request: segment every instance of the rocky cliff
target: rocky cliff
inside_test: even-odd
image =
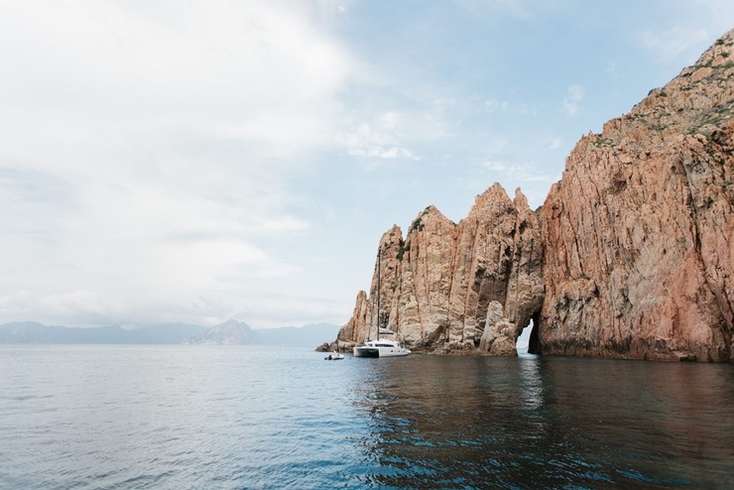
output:
[[[495,184],[477,199],[468,216],[456,225],[431,205],[416,217],[404,239],[400,227],[395,226],[381,237],[379,248],[379,269],[376,265],[369,296],[364,291],[358,294],[352,318],[340,331],[337,341],[340,349],[347,349],[370,336],[374,339],[378,324],[391,330],[413,350],[436,352],[484,352],[497,355],[514,355],[516,338],[542,304],[543,288],[540,265],[542,252],[540,227],[536,216],[529,208],[526,199],[518,189],[513,201],[499,185]],[[378,270],[380,275],[380,309],[377,305]]]
[[[369,294],[359,293],[352,318],[339,332],[337,342],[342,350],[364,340],[379,319],[414,350],[514,355],[516,338],[532,318],[535,322],[530,351],[545,354],[655,359],[726,361],[732,359],[734,324],[734,119],[734,31],[728,33],[664,88],[654,90],[628,114],[604,124],[603,133],[584,136],[568,158],[562,180],[554,185],[537,217],[518,190],[513,202],[497,183],[477,199],[469,215],[456,226],[431,206],[418,215],[404,239],[397,225],[383,235],[379,247],[382,307],[377,312],[377,267]]]
[[[581,140],[568,158],[563,179],[552,187],[541,213],[544,226],[546,299],[540,316],[535,350],[540,353],[607,357],[725,361],[732,357],[734,282],[734,155],[734,31],[730,32],[664,88],[654,90],[628,114],[605,124],[601,134],[591,134]]]

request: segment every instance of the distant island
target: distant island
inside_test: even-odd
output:
[[[221,324],[208,328],[203,326],[190,324],[157,324],[134,329],[125,329],[118,325],[85,328],[58,326],[48,326],[38,322],[13,322],[0,325],[0,344],[152,344],[156,345],[171,344],[242,345],[264,345],[306,347],[312,347],[322,342],[324,338],[334,337],[339,330],[339,326],[326,323],[308,324],[300,327],[290,326],[268,329],[254,329],[245,323],[231,319]]]

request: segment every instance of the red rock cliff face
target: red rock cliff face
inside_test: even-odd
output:
[[[543,298],[542,276],[540,267],[542,255],[540,227],[536,215],[529,209],[526,199],[518,190],[513,202],[499,185],[495,184],[477,199],[468,216],[457,225],[450,221],[433,206],[426,208],[413,222],[404,240],[399,227],[395,226],[383,235],[379,247],[381,302],[377,312],[377,280],[378,268],[376,264],[369,296],[363,292],[359,293],[352,318],[340,331],[338,341],[340,348],[346,349],[370,336],[374,339],[378,318],[412,349],[440,353],[458,352],[516,356],[515,343],[521,331],[540,308]]]
[[[734,330],[734,159],[734,31],[730,31],[696,62],[663,88],[654,91],[628,114],[605,124],[602,134],[591,134],[581,140],[568,159],[562,180],[553,186],[541,211],[544,228],[546,297],[531,350],[545,354],[676,360],[726,361],[732,359],[732,334]]]
[[[512,202],[498,184],[479,196],[468,217],[455,226],[432,206],[417,217],[404,240],[397,225],[380,240],[382,305],[377,313],[377,271],[369,294],[359,293],[352,319],[340,331],[338,341],[343,349],[366,339],[378,318],[412,348],[432,352],[468,352],[515,355],[515,339],[531,319],[535,320],[530,351],[545,354],[665,360],[734,361],[734,142],[734,31],[730,31],[665,87],[652,92],[628,114],[604,124],[603,133],[584,136],[568,158],[562,180],[553,186],[537,219],[519,190]]]

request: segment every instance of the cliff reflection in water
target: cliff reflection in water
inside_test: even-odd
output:
[[[420,483],[420,487],[462,487],[529,488],[576,485],[600,488],[639,485],[650,487],[700,486],[717,487],[727,480],[734,463],[734,375],[732,366],[631,362],[523,356],[516,358],[452,357],[414,356],[406,359],[365,361],[365,380],[357,389],[356,401],[359,412],[369,419],[370,433],[358,442],[364,446],[366,474],[362,482],[370,486],[406,487]]]

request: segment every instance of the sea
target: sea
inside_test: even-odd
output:
[[[1,345],[0,350],[0,489],[151,489],[498,488],[503,489],[734,488],[734,366],[726,364],[664,363],[545,357],[524,354],[514,358],[411,356],[405,358],[324,360],[326,355],[306,349],[253,346]]]

